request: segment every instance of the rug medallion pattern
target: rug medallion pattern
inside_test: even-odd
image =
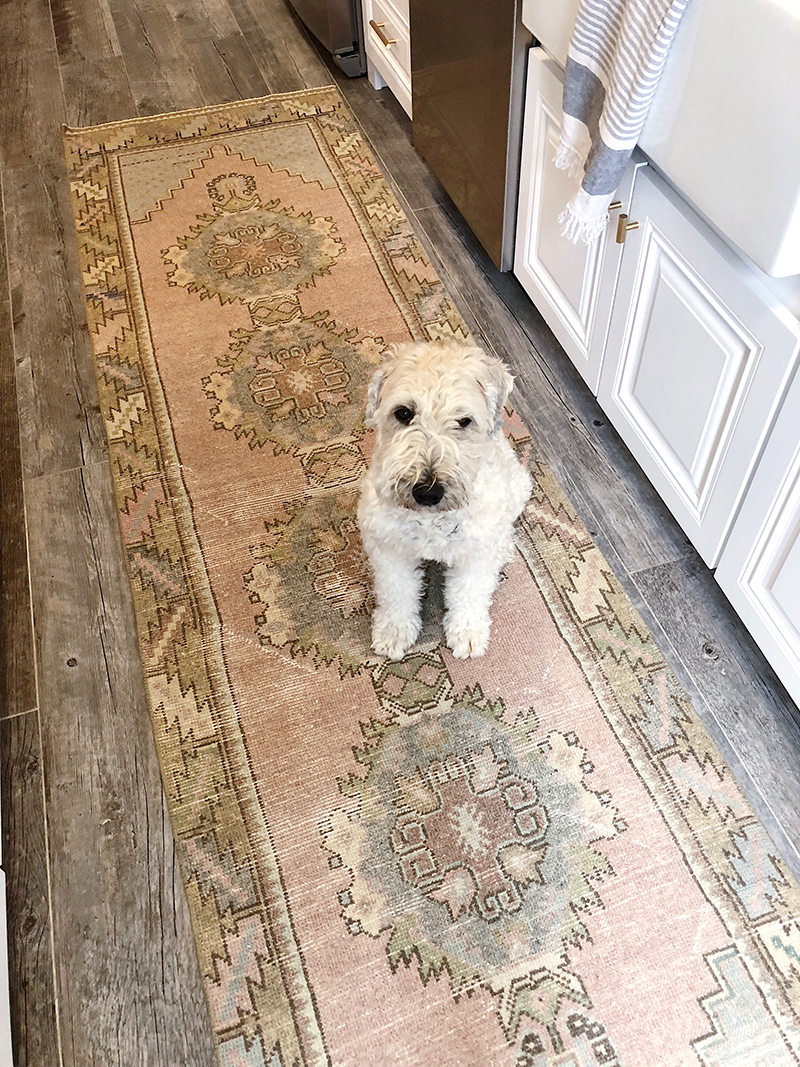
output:
[[[455,661],[441,644],[441,603],[434,571],[420,640],[401,663],[386,663],[369,650],[370,578],[354,519],[358,487],[372,448],[363,420],[366,386],[386,344],[402,340],[469,336],[465,325],[335,90],[322,89],[66,132],[72,196],[101,401],[159,755],[221,1067],[294,1067],[298,1065],[441,1067],[642,1067],[778,1067],[800,1064],[800,893],[653,641],[513,411],[507,411],[506,433],[535,476],[535,491],[518,527],[518,552],[496,596],[492,645],[483,661]]]

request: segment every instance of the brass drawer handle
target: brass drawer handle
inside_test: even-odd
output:
[[[387,47],[396,43],[397,43],[396,39],[390,39],[382,32],[385,25],[385,23],[377,23],[374,19],[370,19],[369,24],[383,45]]]
[[[628,231],[639,228],[639,221],[629,222],[627,214],[623,213],[619,214],[616,236],[616,243],[624,244]]]

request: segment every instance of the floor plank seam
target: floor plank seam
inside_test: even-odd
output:
[[[53,1005],[59,1067],[64,1067],[63,1044],[61,1028],[61,1000],[58,981],[52,884],[49,825],[45,759],[42,758],[40,778],[42,794],[42,814],[44,826],[44,852],[46,875],[49,933],[54,1001]],[[37,711],[37,727],[40,753],[44,754],[41,716]],[[38,702],[38,671],[36,677]]]

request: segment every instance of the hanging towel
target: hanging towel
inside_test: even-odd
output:
[[[563,125],[555,162],[556,166],[582,178],[580,190],[559,217],[563,234],[572,240],[590,242],[606,228],[609,204],[640,134],[671,43],[688,0],[581,0],[568,53],[563,99]]]

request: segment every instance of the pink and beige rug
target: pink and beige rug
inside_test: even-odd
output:
[[[67,132],[73,201],[102,403],[155,734],[222,1067],[292,1067],[296,1065],[435,1067],[777,1067],[800,1064],[800,893],[631,604],[513,412],[506,433],[531,466],[536,489],[519,527],[518,552],[495,599],[493,642],[484,660],[455,661],[442,646],[434,595],[422,641],[399,664],[380,661],[369,650],[369,578],[354,519],[359,480],[371,451],[362,416],[366,384],[385,344],[404,339],[467,335],[462,322],[334,88]]]

